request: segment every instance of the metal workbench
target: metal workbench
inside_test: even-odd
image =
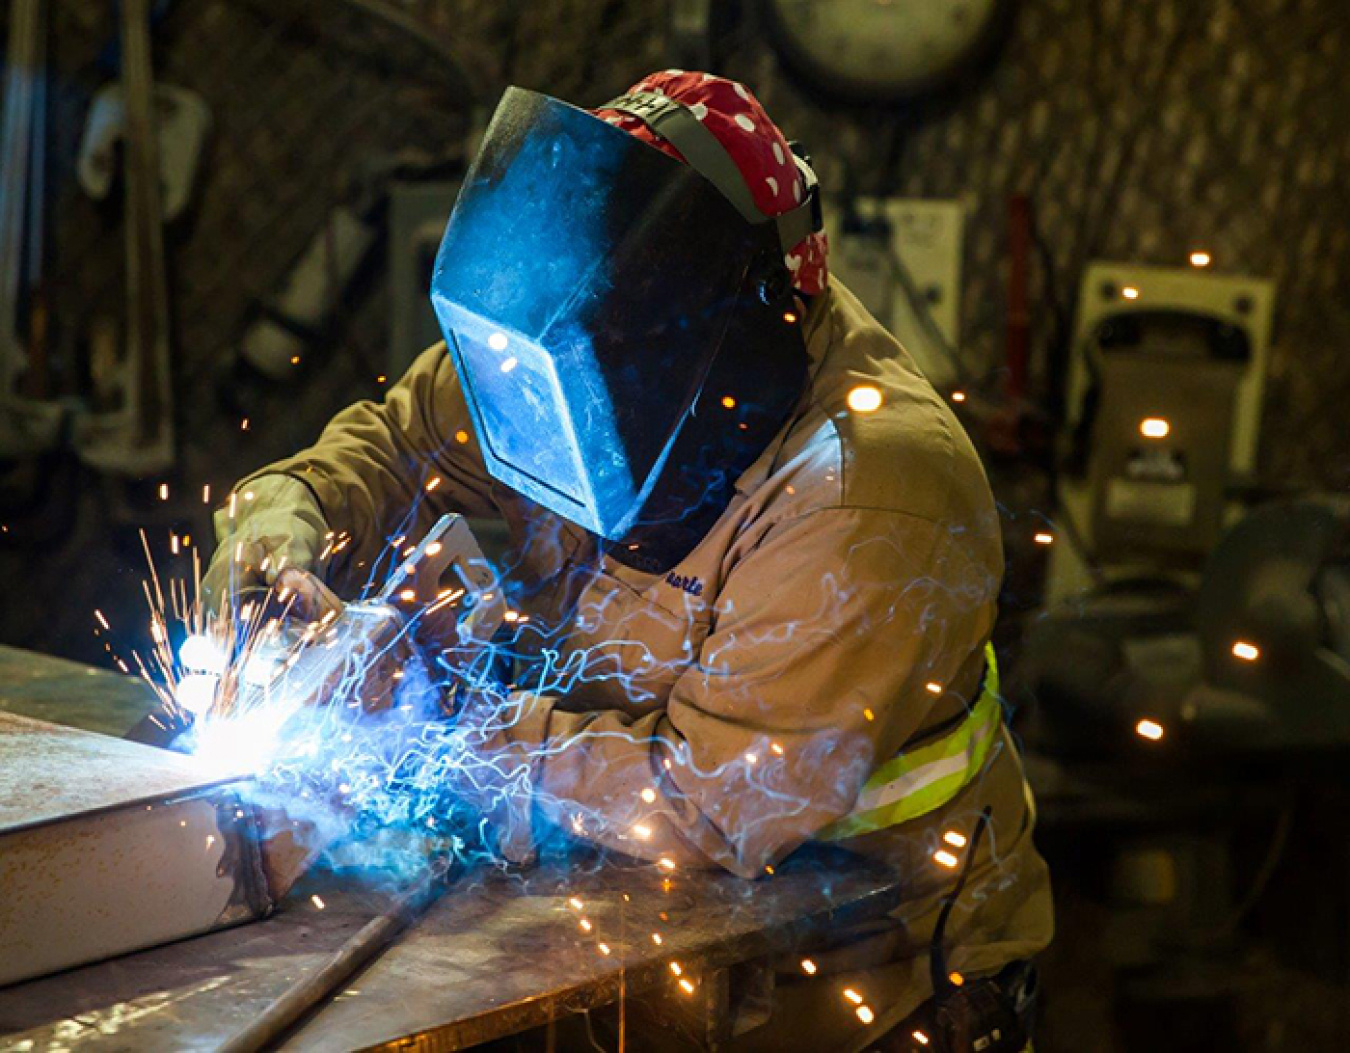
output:
[[[550,863],[521,873],[470,872],[395,946],[292,1038],[286,1048],[327,1050],[386,1046],[446,1050],[476,1044],[640,992],[669,990],[711,1029],[726,1006],[727,967],[791,948],[797,939],[884,912],[899,900],[898,876],[843,852],[823,852],[790,860],[772,877],[750,883],[724,874],[676,872],[611,859],[588,867]],[[214,1049],[381,909],[386,895],[330,870],[314,874],[268,919],[0,990],[0,1048],[32,1051],[89,1046],[140,1051]],[[0,709],[112,733],[125,730],[153,705],[150,692],[121,676],[42,656],[0,647]],[[692,996],[676,990],[671,961],[696,985]]]

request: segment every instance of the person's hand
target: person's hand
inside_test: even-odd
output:
[[[271,586],[288,567],[312,573],[317,570],[330,530],[309,488],[289,476],[274,475],[257,478],[235,493],[233,518],[226,507],[214,515],[218,545],[201,583],[202,610],[217,614],[234,605],[234,599],[247,589]]]

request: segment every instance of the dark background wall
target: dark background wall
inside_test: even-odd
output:
[[[1350,437],[1340,408],[1350,395],[1350,131],[1350,76],[1343,56],[1350,41],[1350,8],[1341,0],[1024,0],[994,65],[949,99],[917,110],[867,112],[823,104],[784,75],[740,4],[717,3],[716,68],[751,85],[787,132],[811,144],[827,184],[874,193],[961,198],[969,207],[962,322],[967,360],[978,371],[996,366],[1003,348],[1007,199],[1020,191],[1032,196],[1043,253],[1035,270],[1034,341],[1041,370],[1065,332],[1083,262],[1101,257],[1180,265],[1194,247],[1211,251],[1217,269],[1269,276],[1279,291],[1262,467],[1269,479],[1343,489],[1350,480]],[[122,490],[62,465],[43,471],[51,489],[35,517],[11,508],[0,568],[12,588],[0,619],[0,640],[73,655],[103,652],[91,635],[93,606],[135,617],[141,566],[133,524],[146,521],[157,540],[176,522],[200,541],[208,536],[200,487],[209,482],[218,494],[238,475],[309,440],[336,407],[378,393],[385,366],[388,303],[378,258],[290,384],[260,391],[239,386],[228,371],[241,335],[336,202],[377,200],[382,174],[395,161],[458,153],[470,116],[456,78],[432,49],[333,0],[196,0],[172,5],[156,29],[158,76],[202,93],[214,111],[213,137],[192,215],[169,234],[182,460],[168,501],[129,506]],[[424,0],[400,8],[456,52],[488,98],[504,83],[520,83],[587,104],[598,103],[647,71],[672,64],[666,0]],[[72,181],[73,162],[90,94],[112,74],[106,50],[116,31],[111,5],[70,1],[54,4],[53,231],[48,282],[56,353],[73,363],[101,318],[120,318],[122,242],[118,210],[88,202]]]

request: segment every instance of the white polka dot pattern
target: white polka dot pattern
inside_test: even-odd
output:
[[[766,215],[779,215],[803,200],[801,177],[782,134],[752,94],[742,85],[708,73],[671,70],[652,74],[630,88],[629,92],[652,91],[682,102],[712,132],[741,171],[757,207]],[[828,243],[823,232],[806,237],[785,259],[796,289],[810,296],[820,292],[826,287]],[[601,109],[597,114],[633,135],[683,161],[678,152],[635,117]],[[785,192],[791,186],[791,199]]]

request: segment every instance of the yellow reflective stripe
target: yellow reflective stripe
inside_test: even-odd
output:
[[[979,699],[964,720],[947,735],[920,748],[904,752],[875,771],[861,791],[852,812],[817,834],[817,840],[838,840],[905,822],[937,809],[954,798],[983,768],[1001,723],[998,673],[992,645],[986,645],[986,673]]]

